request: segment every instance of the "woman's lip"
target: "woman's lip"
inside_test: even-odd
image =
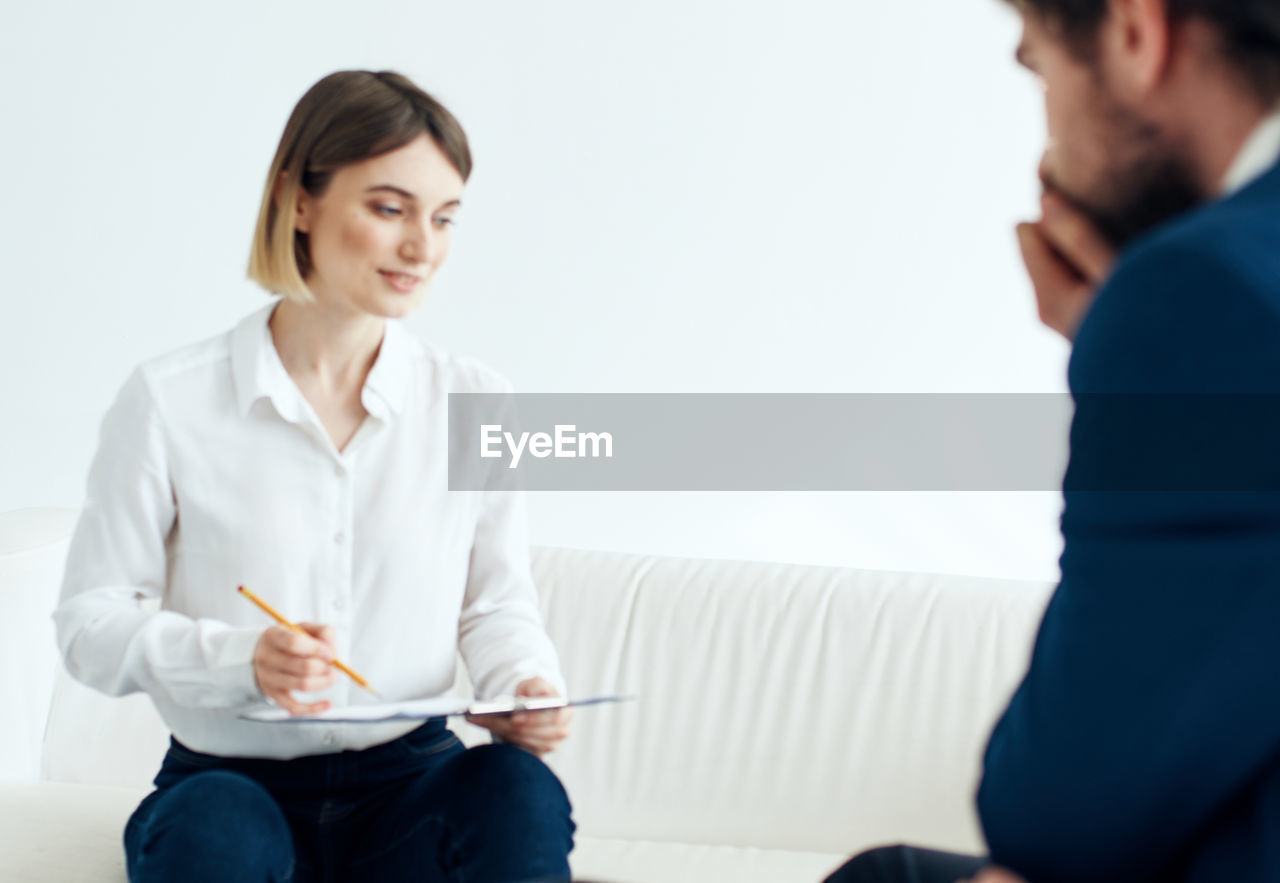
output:
[[[408,292],[413,290],[419,283],[420,277],[414,274],[404,273],[393,271],[379,270],[379,272],[390,285],[398,291],[403,292]]]

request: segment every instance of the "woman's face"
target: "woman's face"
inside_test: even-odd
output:
[[[318,198],[300,192],[295,228],[308,234],[312,267],[305,281],[319,304],[351,313],[393,318],[405,316],[421,303],[433,276],[448,254],[453,219],[459,207],[464,183],[460,175],[432,139],[425,134],[395,151],[343,167],[334,173],[324,194]]]

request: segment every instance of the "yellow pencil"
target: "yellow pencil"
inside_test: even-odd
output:
[[[266,602],[265,602],[242,585],[237,588],[240,593],[274,619],[280,624],[299,633],[306,634],[305,630],[284,617]],[[359,685],[380,698],[380,694],[370,685],[368,681],[344,663],[335,658],[331,664],[349,676]]]

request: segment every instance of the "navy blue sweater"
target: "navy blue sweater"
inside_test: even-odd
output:
[[[1076,407],[1064,496],[1062,578],[1041,623],[1029,671],[991,736],[977,800],[993,859],[1040,883],[1060,881],[1280,881],[1280,171],[1278,165],[1246,189],[1167,223],[1126,250],[1078,332],[1068,372]]]

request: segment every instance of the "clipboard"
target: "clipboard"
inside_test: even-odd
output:
[[[375,703],[344,706],[309,715],[291,715],[285,708],[273,706],[240,714],[241,719],[270,724],[341,723],[380,723],[394,721],[442,719],[451,717],[504,715],[518,712],[549,710],[633,701],[635,697],[616,695],[603,695],[583,698],[548,697],[499,697],[488,700],[467,700],[454,697],[442,697],[386,703]]]

